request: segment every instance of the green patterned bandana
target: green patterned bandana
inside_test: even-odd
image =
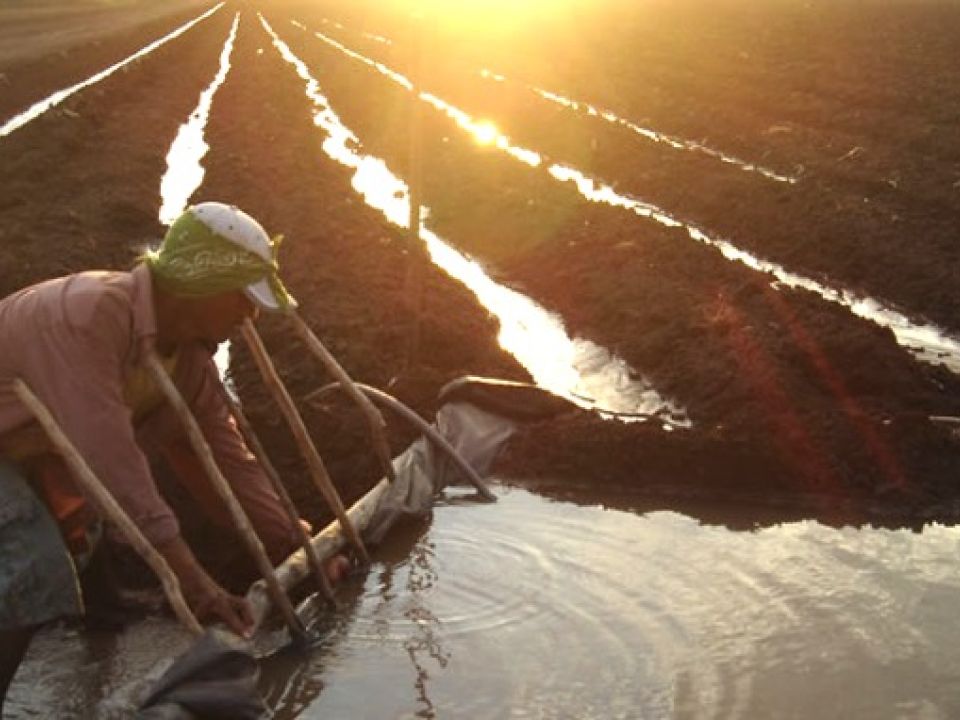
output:
[[[242,289],[265,279],[281,310],[287,310],[297,305],[279,279],[277,256],[282,236],[275,236],[270,243],[271,262],[266,260],[257,254],[218,234],[188,209],[170,227],[158,251],[149,251],[140,258],[151,270],[155,282],[165,291],[179,297],[203,297]]]

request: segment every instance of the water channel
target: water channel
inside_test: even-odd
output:
[[[612,185],[565,164],[553,162],[545,169],[555,180],[574,183],[582,196],[592,201],[624,209],[665,226],[684,228],[691,240],[718,248],[726,259],[774,277],[775,285],[806,289],[829,302],[842,305],[855,315],[890,329],[899,343],[924,362],[946,365],[953,373],[960,373],[960,340],[938,326],[922,321],[914,321],[899,310],[875,298],[865,297],[841,287],[822,283],[741,249],[729,240],[712,236],[694,224],[683,221],[666,210],[643,200],[616,192]],[[515,145],[488,122],[476,120],[465,112],[429,92],[418,92],[419,99],[446,115],[481,143],[493,146],[517,160],[534,168],[543,166],[543,158],[536,151]],[[772,180],[793,184],[793,179],[749,164],[693,141],[683,141],[657,133],[587,104],[582,104],[556,94],[533,88],[540,97],[575,110],[582,108],[588,114],[629,127],[632,131],[657,142],[664,142],[675,148],[704,153],[722,162],[737,165],[746,170],[756,171]],[[345,55],[365,64],[409,91],[414,91],[414,85],[410,79],[381,63],[365,56],[320,32],[314,32],[316,37]],[[489,77],[503,82],[506,78],[488,72]],[[294,26],[306,31],[306,26],[297,21],[291,21]]]

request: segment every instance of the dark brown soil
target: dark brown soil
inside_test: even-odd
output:
[[[613,3],[565,25],[545,16],[540,32],[492,39],[523,40],[524,52],[436,23],[422,31],[424,86],[469,113],[494,120],[516,143],[573,166],[792,270],[858,289],[958,331],[960,156],[955,51],[960,5],[929,2],[794,3],[757,3]],[[927,417],[960,414],[960,380],[945,370],[918,363],[888,332],[806,292],[772,289],[767,279],[673,229],[582,199],[572,187],[473,142],[445,116],[423,109],[423,200],[431,209],[430,227],[487,263],[494,274],[562,315],[571,330],[612,349],[690,412],[693,428],[668,432],[651,423],[620,424],[582,413],[529,427],[512,444],[501,466],[503,473],[561,498],[588,483],[605,504],[668,508],[739,526],[800,516],[840,523],[909,524],[958,518],[960,441]],[[206,180],[197,197],[235,202],[287,237],[280,262],[305,317],[354,378],[393,392],[428,416],[443,382],[466,373],[525,379],[525,374],[496,344],[496,325],[466,290],[431,265],[421,251],[352,192],[349,172],[324,156],[302,81],[274,50],[255,13],[258,9],[310,69],[345,124],[402,178],[408,170],[410,94],[312,36],[317,29],[401,72],[412,73],[410,22],[368,3],[233,3],[200,26],[0,141],[0,295],[45,277],[90,267],[127,267],[142,242],[158,237],[159,184],[167,148],[212,78],[234,11],[243,12],[230,74],[215,99],[207,132]],[[0,71],[17,80],[17,100],[0,99],[2,117],[127,55],[185,21],[184,12],[69,51]],[[303,405],[306,420],[346,500],[357,497],[379,477],[361,419],[344,401],[324,408]],[[296,497],[317,521],[325,519],[291,440],[243,350],[236,351],[233,372],[250,415]],[[706,144],[800,179],[792,186],[708,158],[650,143],[625,130],[539,99],[520,80],[605,108],[642,125]],[[266,320],[261,329],[294,396],[301,398],[328,379],[286,327]],[[408,348],[417,317],[411,275],[423,285],[418,349]],[[413,436],[393,421],[390,442],[398,452]],[[475,73],[484,66],[511,79],[494,84]],[[393,45],[371,41],[361,30],[389,37]]]

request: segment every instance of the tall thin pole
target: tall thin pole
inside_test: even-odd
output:
[[[410,77],[412,83],[409,122],[409,166],[408,181],[409,213],[407,239],[407,267],[404,292],[412,317],[405,360],[408,368],[416,364],[419,356],[421,340],[421,318],[423,310],[423,272],[425,255],[420,237],[421,223],[423,161],[422,154],[422,122],[423,110],[420,98],[423,66],[422,29],[424,14],[421,7],[410,15],[410,40],[411,54]]]
[[[242,326],[242,333],[260,373],[291,430],[308,466],[311,477],[335,516],[342,525],[345,536],[349,539],[362,563],[369,564],[369,556],[360,536],[351,524],[341,499],[290,395],[279,376],[251,320],[247,318]]]
[[[275,490],[300,542],[320,590],[330,605],[335,607],[336,603],[332,588],[323,567],[322,562],[312,544],[310,536],[300,522],[299,514],[275,467],[238,402],[233,399],[226,387],[221,384],[222,396],[235,420],[248,447],[253,453]]]

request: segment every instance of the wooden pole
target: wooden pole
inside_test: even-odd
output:
[[[251,320],[247,317],[242,327],[242,332],[262,376],[265,382],[285,417],[298,445],[308,464],[312,479],[343,527],[360,560],[365,564],[369,563],[369,557],[361,539],[348,518],[342,501],[332,482],[320,455],[312,441],[291,397],[282,382]]]
[[[200,635],[204,631],[184,599],[178,579],[164,558],[146,538],[100,481],[73,444],[63,432],[49,410],[22,380],[16,379],[13,384],[14,391],[41,425],[57,450],[70,468],[75,479],[103,517],[116,526],[129,543],[155,573],[160,580],[166,596],[178,620],[193,634]]]
[[[155,352],[151,350],[146,357],[146,363],[153,376],[184,425],[193,448],[218,494],[225,503],[233,522],[265,582],[275,604],[281,612],[292,634],[301,637],[306,635],[305,629],[297,616],[291,603],[278,582],[271,562],[249,519],[217,465],[199,426],[191,411],[163,367]]]
[[[404,282],[404,294],[411,312],[412,320],[408,336],[405,359],[406,367],[411,368],[418,360],[420,351],[423,304],[423,271],[425,256],[420,236],[421,224],[423,159],[422,146],[422,125],[423,105],[420,98],[422,86],[423,31],[422,27],[425,17],[421,7],[411,13],[411,44],[412,52],[410,78],[412,83],[410,112],[409,116],[408,187],[409,207],[407,241],[407,264]]]
[[[299,514],[288,492],[275,468],[238,403],[234,401],[229,392],[221,384],[221,393],[237,423],[240,430],[248,446],[257,458],[278,495],[289,519],[296,531],[315,579],[323,595],[331,605],[335,605],[334,594],[320,559],[311,543],[311,538],[300,522]]]
[[[391,481],[395,479],[395,472],[391,461],[389,444],[385,433],[386,423],[382,415],[365,394],[359,390],[354,382],[332,354],[326,348],[302,318],[294,313],[290,316],[295,329],[308,348],[321,362],[334,378],[361,409],[365,415],[375,450],[384,473]]]

